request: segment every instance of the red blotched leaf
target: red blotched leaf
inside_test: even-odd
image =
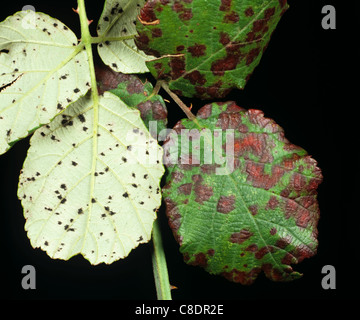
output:
[[[224,97],[233,88],[243,89],[253,71],[260,61],[262,54],[267,46],[271,35],[280,19],[288,7],[287,1],[271,0],[238,1],[232,0],[149,0],[141,11],[137,28],[139,35],[136,41],[137,46],[147,54],[157,58],[147,62],[147,67],[156,78],[165,80],[169,82],[169,87],[178,94],[189,97],[212,98]]]
[[[302,276],[290,266],[314,255],[317,249],[317,225],[319,217],[319,209],[317,199],[317,188],[322,180],[322,174],[315,161],[301,148],[290,143],[284,136],[283,130],[272,120],[265,117],[260,110],[246,110],[239,107],[233,102],[209,104],[200,109],[197,115],[199,127],[192,121],[185,119],[178,122],[164,145],[165,159],[168,168],[167,183],[163,190],[169,223],[178,242],[187,264],[203,266],[211,274],[220,274],[230,280],[244,284],[251,284],[262,270],[273,281],[288,281]]]
[[[98,85],[98,91],[102,94],[106,91],[110,91],[116,95],[130,107],[138,109],[142,119],[154,138],[156,138],[157,134],[166,129],[168,112],[163,98],[159,95],[153,95],[153,87],[151,83],[146,80],[143,81],[135,75],[129,75],[114,71],[106,67],[96,67],[96,74]]]

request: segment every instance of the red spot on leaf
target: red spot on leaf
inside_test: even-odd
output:
[[[205,55],[206,47],[205,45],[201,44],[199,44],[195,43],[194,46],[189,46],[187,50],[193,57],[199,57]]]
[[[261,49],[259,48],[254,48],[252,49],[251,49],[247,56],[246,65],[250,65],[257,57],[260,53]]]
[[[250,238],[253,234],[253,233],[248,230],[244,229],[243,229],[239,232],[233,233],[231,236],[229,241],[233,243],[237,243],[240,244],[244,242]]]
[[[245,156],[248,152],[259,157],[261,162],[271,162],[273,157],[267,147],[266,139],[266,135],[259,134],[253,133],[248,133],[244,138],[234,139],[234,150],[235,156]],[[246,156],[245,159],[249,159]]]
[[[220,127],[224,130],[229,129],[235,129],[239,127],[242,122],[240,113],[235,111],[233,112],[225,111],[221,113],[220,112],[216,126]],[[240,107],[239,110],[241,110]]]
[[[154,38],[159,37],[163,36],[162,35],[162,30],[159,28],[155,28],[151,30],[152,35]]]
[[[192,10],[189,8],[185,8],[184,5],[176,1],[172,7],[172,8],[175,12],[179,13],[179,18],[186,21],[191,19],[193,15],[192,14]]]
[[[253,269],[249,272],[240,271],[235,269],[234,269],[229,272],[222,272],[222,275],[227,279],[234,282],[243,284],[244,285],[248,285],[252,284],[262,269],[257,267]]]
[[[311,216],[309,211],[303,208],[302,208],[298,211],[300,211],[296,220],[296,225],[300,227],[301,228],[306,228],[308,225],[311,219]]]
[[[193,17],[192,10],[187,8],[188,9],[184,9],[184,10],[179,16],[180,19],[186,21],[190,20]]]
[[[206,78],[197,70],[193,71],[192,72],[185,75],[184,78],[190,81],[191,84],[196,85],[196,84],[203,85],[206,83]]]
[[[266,21],[262,19],[260,19],[253,22],[253,32],[258,33],[256,32],[260,32],[263,29],[266,24]]]
[[[146,6],[143,7],[140,12],[139,16],[142,21],[148,22],[152,22],[156,20],[157,19],[156,15],[154,11],[155,6],[157,5],[156,2],[152,1],[149,1]]]
[[[235,208],[234,203],[235,205],[235,196],[233,195],[229,196],[221,196],[218,202],[217,206],[217,210],[218,212],[226,214],[234,210]]]
[[[285,158],[283,161],[283,165],[286,169],[291,170],[295,169],[294,168],[295,163],[301,158],[298,154],[294,153],[295,154],[292,154],[290,158]]]
[[[253,244],[249,245],[246,249],[245,247],[245,251],[254,252],[258,251],[258,246],[256,244]]]
[[[265,11],[264,16],[265,14],[265,19],[268,20],[275,14],[276,8],[274,7],[272,8],[267,8]]]
[[[136,44],[139,49],[144,51],[146,54],[151,55],[158,57],[160,57],[160,53],[156,50],[153,49],[148,46],[150,42],[150,40],[148,36],[145,32],[139,32],[138,36],[135,39]]]
[[[188,184],[184,184],[178,187],[178,192],[181,194],[190,195],[192,190],[192,183],[186,183]]]
[[[254,217],[257,213],[258,215],[258,209],[257,205],[250,205],[249,208],[249,210]]]
[[[168,113],[166,109],[159,101],[154,101],[156,102],[152,103],[152,108],[153,116],[154,120],[166,120],[167,118]]]
[[[179,182],[184,178],[184,174],[183,173],[179,171],[174,171],[176,172],[172,172],[172,180],[174,183],[178,183]]]
[[[199,160],[194,158],[196,157],[191,154],[187,155],[183,154],[185,155],[181,155],[180,164],[179,163],[179,168],[183,170],[191,170],[195,167],[200,167]]]
[[[289,265],[294,263],[296,262],[296,258],[290,253],[286,253],[284,257],[282,258],[281,263]]]
[[[235,23],[239,21],[239,17],[237,13],[233,11],[225,15],[224,20],[223,22],[226,23]]]
[[[131,94],[139,94],[143,93],[144,89],[144,85],[140,82],[142,81],[132,81],[127,85],[126,90]]]
[[[282,132],[283,135],[283,130],[271,119],[264,117],[264,113],[260,110],[253,109],[249,109],[247,112],[247,116],[250,122],[261,127],[272,133]],[[279,137],[277,138],[282,138],[280,137]]]
[[[202,176],[198,174],[192,176],[192,181],[194,181],[196,183],[201,183],[203,180]]]
[[[310,247],[304,244],[301,244],[296,247],[291,253],[297,260],[297,263],[300,263],[303,259],[313,257],[311,256],[315,255],[316,251],[317,242],[314,242],[314,248],[310,248]]]
[[[299,203],[302,206],[307,209],[311,207],[316,204],[317,204],[317,203],[316,199],[312,196],[304,196],[300,198]]]
[[[268,202],[266,206],[266,209],[272,209],[272,210],[276,208],[279,204],[279,202],[277,198],[278,197],[272,196],[271,196],[269,201]]]
[[[223,58],[214,61],[211,66],[211,70],[213,74],[219,76],[223,76],[225,71],[235,69],[239,62],[241,57],[243,56],[240,51],[241,46],[243,46],[239,43],[235,42],[228,42],[227,44],[227,39],[228,41],[226,34],[220,34],[220,41],[221,43],[226,43],[226,47],[226,53],[227,55]]]
[[[254,187],[261,188],[268,190],[273,187],[279,182],[281,177],[284,175],[285,171],[284,169],[280,167],[275,165],[272,168],[272,172],[270,176],[264,172],[264,164],[260,163],[255,163],[247,160],[246,167],[246,171],[248,174],[247,181],[251,183]]]
[[[306,177],[300,174],[295,172],[292,177],[290,183],[290,184],[295,192],[299,193],[303,190],[305,186],[307,181]]]
[[[224,32],[220,32],[220,40],[219,40],[222,45],[226,46],[231,41],[230,38],[229,34],[228,34]]]
[[[195,266],[206,267],[208,263],[207,260],[207,256],[203,253],[198,253],[193,256],[195,256],[195,260],[187,264]]]
[[[244,12],[247,17],[250,17],[254,15],[254,11],[253,11],[252,7],[248,7],[245,11],[246,12]]]
[[[270,233],[271,235],[275,235],[277,233],[277,229],[274,227],[270,229]]]
[[[279,2],[282,9],[287,3],[287,0],[279,0]]]
[[[169,65],[172,71],[172,78],[175,79],[179,78],[180,77],[184,74],[185,70],[185,58],[183,57],[171,57],[170,60]]]
[[[274,252],[274,247],[272,246],[265,246],[261,248],[255,253],[255,258],[258,259],[262,259],[266,254],[270,252]]]
[[[175,2],[173,6],[172,7],[173,10],[178,13],[183,11],[184,9],[184,8],[183,4],[179,3],[180,2]]]
[[[288,237],[281,238],[278,240],[276,242],[275,246],[281,249],[283,249],[292,242],[292,240],[290,236],[286,236]]]
[[[231,4],[232,0],[221,0],[221,4],[219,8],[220,11],[229,11],[231,7]]]
[[[196,96],[201,98],[203,99],[210,98],[214,97],[221,98],[225,97],[231,90],[231,88],[222,88],[223,82],[220,80],[208,87],[198,86],[195,87],[196,92]]]
[[[181,245],[182,243],[182,237],[178,235],[178,230],[181,224],[181,216],[177,207],[177,204],[172,200],[168,198],[165,198],[166,209],[166,213],[168,218],[168,223],[170,227],[177,242]]]
[[[212,112],[212,104],[208,104],[204,106],[197,112],[197,117],[202,119],[206,119],[211,116]]]
[[[211,66],[211,70],[214,74],[215,75],[219,76],[223,76],[226,70],[234,70],[239,62],[239,58],[241,57],[234,55],[228,55],[224,58],[214,61]]]
[[[207,174],[215,174],[216,172],[216,168],[220,166],[216,164],[203,164],[205,165],[201,165],[200,169],[202,173]]]
[[[267,277],[270,279],[272,279],[274,281],[282,281],[284,278],[284,273],[279,270],[278,268],[274,268],[272,264],[266,263],[267,264],[263,264],[262,269]]]
[[[195,183],[195,188],[194,188],[196,196],[195,201],[201,204],[203,204],[204,201],[208,201],[211,197],[213,194],[213,189],[209,186],[204,185],[197,183]]]
[[[318,207],[316,206],[311,210],[304,207],[299,203],[296,201],[292,199],[288,199],[286,202],[285,207],[285,218],[288,219],[292,216],[295,220],[297,226],[301,228],[305,228],[310,224],[316,227],[316,221],[318,220],[319,212]]]

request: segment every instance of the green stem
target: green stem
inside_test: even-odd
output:
[[[182,101],[175,93],[171,91],[167,83],[163,82],[161,82],[161,84],[162,88],[166,91],[179,107],[181,108],[188,118],[189,119],[193,121],[200,129],[201,127],[196,117],[191,111]]]
[[[93,97],[94,106],[98,107],[99,96],[97,88],[97,84],[96,80],[94,62],[93,58],[92,45],[93,41],[89,29],[89,22],[86,14],[85,5],[85,0],[78,0],[78,12],[80,20],[81,32],[81,41],[85,46],[86,52],[88,57],[89,63],[90,75],[91,81],[92,99]]]
[[[153,270],[158,300],[172,300],[171,294],[171,290],[168,273],[165,255],[162,243],[161,235],[158,218],[154,223],[152,234],[153,248],[152,256]]]
[[[81,41],[85,47],[88,59],[89,65],[90,76],[91,84],[91,96],[92,98],[94,118],[94,124],[97,124],[99,120],[99,93],[98,93],[93,56],[92,47],[92,38],[90,34],[89,27],[89,22],[86,13],[85,4],[84,0],[78,0],[78,12],[80,20],[81,32]],[[92,150],[93,158],[91,168],[91,173],[96,171],[97,158],[98,157],[94,156],[98,154],[98,125],[94,125],[93,128],[92,139],[93,143],[92,146]],[[92,209],[92,200],[95,188],[95,176],[93,173],[91,176],[90,190],[89,205],[89,213],[88,217],[92,216],[91,215]],[[84,242],[86,238],[84,235]]]

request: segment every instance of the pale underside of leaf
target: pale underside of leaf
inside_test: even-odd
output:
[[[55,115],[63,110],[70,103],[86,93],[90,85],[90,77],[87,57],[81,46],[77,46],[77,39],[74,33],[67,28],[63,23],[42,13],[21,11],[3,21],[0,25],[0,88],[3,87],[0,93],[1,102],[0,109],[0,154],[6,152],[12,144],[21,138],[26,137],[29,133],[42,124],[48,123]]]
[[[104,9],[99,21],[98,28],[98,35],[110,39],[103,42],[98,45],[98,52],[104,63],[116,71],[126,73],[144,73],[149,71],[144,62],[154,57],[147,56],[147,55],[136,47],[133,39],[122,40],[123,37],[131,37],[137,35],[135,25],[141,6],[146,2],[143,0],[107,0],[105,3]]]
[[[105,92],[97,107],[88,95],[68,107],[64,113],[56,117],[50,125],[37,130],[31,140],[31,146],[21,174],[18,195],[22,202],[26,223],[25,227],[33,247],[42,247],[52,258],[67,259],[80,253],[93,264],[110,263],[127,256],[132,249],[150,240],[152,227],[161,199],[159,183],[164,170],[162,164],[162,149],[150,135],[140,118],[138,111],[129,108],[113,94]]]

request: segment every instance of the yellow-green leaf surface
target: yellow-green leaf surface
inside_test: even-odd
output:
[[[36,128],[43,124],[47,123],[72,102],[76,100],[88,91],[90,84],[89,66],[86,54],[78,43],[76,35],[58,20],[42,13],[36,13],[32,11],[21,11],[9,17],[0,24],[0,154],[4,153],[19,139],[25,137]]]
[[[140,9],[144,4],[145,0],[107,0],[97,28],[99,37],[104,37],[104,41],[98,44],[98,52],[104,63],[116,71],[126,73],[140,73],[149,72],[144,62],[154,57],[148,56],[142,51],[137,48],[133,38],[137,33],[135,26]]]
[[[31,146],[21,174],[18,195],[22,202],[25,217],[27,221],[25,227],[33,247],[42,247],[52,258],[67,259],[80,253],[93,264],[110,263],[127,256],[132,249],[150,240],[153,222],[156,217],[156,211],[161,202],[159,183],[164,171],[162,164],[162,149],[150,135],[140,117],[139,111],[130,108],[113,94],[106,92],[100,98],[98,106],[88,94],[71,105],[49,125],[38,129],[31,139]]]

